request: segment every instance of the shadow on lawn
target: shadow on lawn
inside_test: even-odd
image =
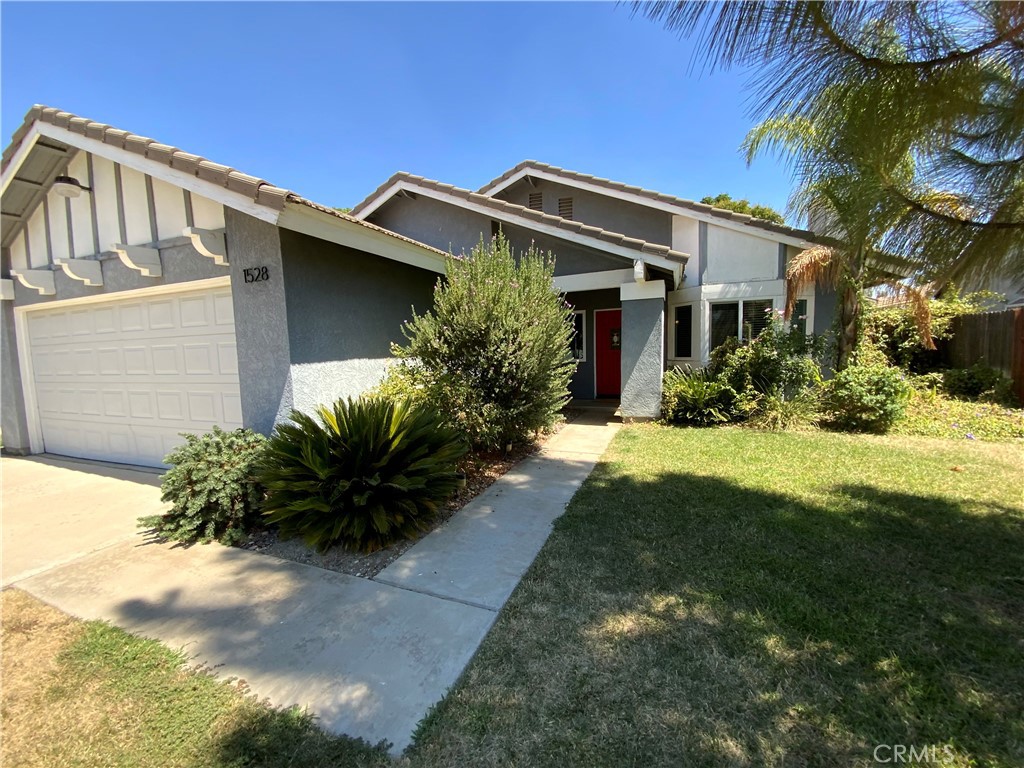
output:
[[[988,765],[1015,765],[1024,744],[1024,579],[1024,521],[1021,510],[855,485],[833,488],[823,502],[751,489],[716,478],[668,473],[645,482],[600,470],[580,491],[470,668],[464,683],[441,707],[421,738],[419,753],[439,758],[462,739],[451,723],[472,720],[489,740],[515,722],[503,755],[514,763],[612,765],[711,765],[837,766],[875,764],[871,753],[878,744],[954,746],[956,756]],[[516,745],[515,732],[533,735]]]

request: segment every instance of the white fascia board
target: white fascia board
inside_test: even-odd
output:
[[[16,176],[19,169],[31,152],[40,135],[34,124],[29,132],[23,139],[18,149],[15,153],[10,163],[2,175],[2,180],[0,180],[0,194],[6,191],[9,185]]]
[[[493,219],[547,234],[553,237],[606,252],[625,259],[632,263],[638,259],[676,273],[682,271],[683,265],[673,260],[625,247],[538,221],[476,203],[457,196],[429,188],[417,186],[412,182],[399,181],[394,187],[396,191],[405,190],[423,196],[450,203]]]
[[[375,230],[361,224],[343,219],[299,203],[287,203],[279,218],[278,224],[281,228],[296,231],[319,239],[350,247],[443,275],[446,269],[445,257],[428,249]]]
[[[625,283],[633,281],[634,271],[630,269],[614,270],[559,276],[554,277],[553,283],[557,290],[566,293],[616,288]]]
[[[356,219],[364,220],[389,200],[403,188],[403,180],[398,180],[382,192],[365,208],[358,213],[353,215]]]
[[[805,249],[810,247],[814,244],[799,238],[779,233],[772,233],[753,226],[723,219],[676,204],[655,200],[630,192],[612,189],[540,170],[523,169],[508,179],[480,193],[492,196],[525,177],[529,176],[576,188],[670,213],[695,219],[771,241],[784,243]]]
[[[625,283],[620,286],[620,301],[652,299],[665,299],[666,295],[666,287],[664,281],[659,280],[640,283],[633,282]]]
[[[279,212],[255,201],[249,197],[204,180],[143,156],[50,124],[37,122],[34,128],[40,134],[143,173],[217,202],[266,222],[277,224]]]

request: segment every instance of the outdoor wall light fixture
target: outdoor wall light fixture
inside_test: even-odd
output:
[[[67,198],[78,198],[83,190],[91,192],[91,188],[84,186],[76,179],[72,177],[64,175],[60,175],[55,178],[52,187],[55,193],[60,196]]]

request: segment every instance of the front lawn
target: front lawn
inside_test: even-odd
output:
[[[311,717],[299,711],[275,709],[246,694],[244,685],[222,681],[184,667],[185,656],[151,640],[136,637],[102,622],[81,622],[38,601],[25,593],[11,588],[2,592],[3,633],[2,702],[3,737],[0,764],[7,766],[166,768],[320,767],[367,768],[391,764],[385,752],[349,738],[331,736],[318,728]]]
[[[895,744],[922,750],[950,765],[1019,766],[1024,758],[1024,467],[1021,443],[986,444],[906,437],[763,433],[738,428],[707,430],[636,426],[622,429],[602,463],[576,497],[456,688],[423,725],[412,758],[413,766],[486,765],[561,766],[865,766],[893,756]]]

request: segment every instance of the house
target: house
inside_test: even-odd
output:
[[[448,252],[461,253],[502,230],[518,250],[534,245],[555,255],[555,282],[575,308],[577,370],[571,386],[576,398],[619,397],[625,418],[657,416],[665,365],[706,362],[711,349],[728,336],[749,336],[766,322],[765,309],[782,307],[785,260],[809,244],[810,233],[538,163],[524,162],[476,192],[398,173],[347,215],[284,188],[159,142],[48,107],[35,106],[13,137],[0,166],[3,223],[0,256],[0,389],[4,451],[19,453],[47,452],[85,458],[158,466],[183,433],[244,426],[266,433],[290,412],[362,392],[382,379],[405,320],[429,307]],[[809,291],[798,311],[809,333],[829,326],[834,298]]]
[[[381,379],[403,321],[431,306],[434,283],[444,271],[444,252],[319,205],[268,182],[155,141],[53,109],[33,106],[2,157],[2,338],[0,344],[3,449],[17,453],[50,453],[145,465],[159,465],[168,451],[183,440],[178,433],[244,426],[266,433],[294,407],[305,409],[340,396],[357,394]]]
[[[648,417],[658,415],[661,377],[667,365],[706,365],[713,349],[730,337],[751,338],[768,324],[770,311],[783,309],[786,297],[784,275],[788,260],[813,243],[813,233],[675,197],[533,161],[524,161],[474,192],[405,173],[397,173],[351,211],[353,216],[443,250],[466,253],[482,238],[489,238],[500,229],[518,251],[533,245],[556,256],[555,282],[576,310],[579,366],[570,387],[575,398],[620,398],[623,416]],[[829,330],[835,307],[835,292],[811,287],[798,297],[793,321],[810,334]]]

